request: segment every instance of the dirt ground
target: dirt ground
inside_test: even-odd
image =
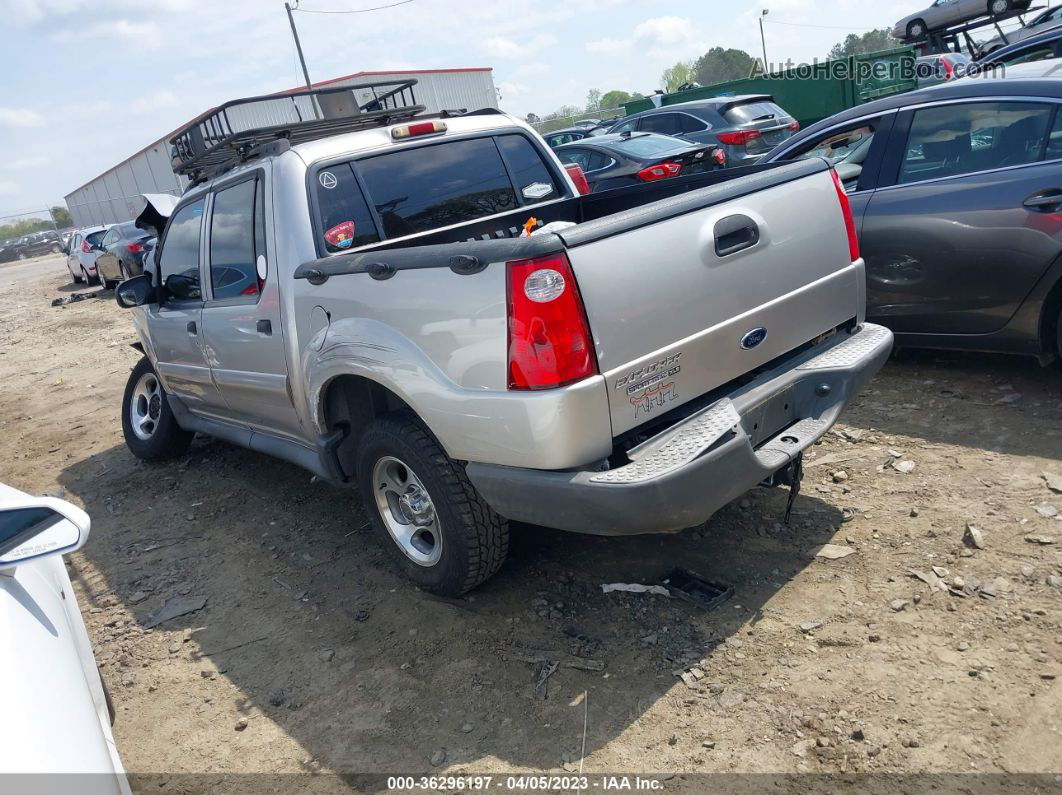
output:
[[[918,352],[895,358],[813,453],[791,527],[781,525],[786,491],[755,490],[702,526],[676,535],[607,539],[517,525],[507,563],[495,579],[460,601],[431,598],[400,579],[370,532],[356,494],[323,484],[294,466],[208,439],[198,439],[184,461],[147,466],[126,452],[119,423],[120,399],[135,353],[129,316],[110,299],[49,306],[74,289],[54,266],[0,283],[0,480],[31,493],[62,493],[93,517],[92,538],[69,564],[99,661],[117,708],[116,739],[127,770],[159,779],[141,791],[157,791],[188,773],[333,773],[351,788],[367,773],[501,773],[510,771],[704,773],[1045,773],[1062,771],[1062,501],[1042,473],[1062,476],[1062,376],[1018,358]],[[653,594],[602,593],[603,582],[655,582],[678,565],[736,589],[730,601],[711,612]],[[147,628],[165,602],[179,598],[206,602],[200,610]],[[852,553],[836,560],[815,556],[826,542]],[[983,549],[963,540],[968,524],[978,528]]]

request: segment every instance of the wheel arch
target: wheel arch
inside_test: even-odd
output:
[[[340,430],[344,432],[343,439],[336,448],[335,453],[344,472],[353,473],[355,465],[355,453],[362,434],[372,421],[385,415],[404,410],[414,413],[407,402],[395,392],[377,381],[360,374],[344,373],[335,376],[322,385],[319,393],[318,412],[322,425],[329,432]]]

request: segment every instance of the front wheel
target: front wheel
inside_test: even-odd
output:
[[[907,39],[910,40],[920,39],[926,34],[926,26],[924,20],[918,19],[909,23],[907,27]]]
[[[50,247],[50,251],[54,254],[58,254],[62,252],[62,248],[59,244],[54,244]]]
[[[358,487],[373,526],[403,573],[425,591],[448,596],[461,595],[489,579],[502,566],[508,551],[508,524],[478,495],[461,466],[451,460],[427,430],[412,416],[403,412],[376,420],[366,429],[359,440],[356,459]]]
[[[127,446],[135,456],[144,460],[160,460],[177,456],[186,452],[195,434],[185,430],[178,425],[170,407],[165,391],[149,359],[144,356],[134,368],[127,382],[122,407],[122,429]]]
[[[998,16],[1006,13],[1011,7],[1011,0],[991,0],[988,5],[988,10],[990,15]]]

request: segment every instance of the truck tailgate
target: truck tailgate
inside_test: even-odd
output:
[[[798,162],[585,223],[561,233],[586,308],[600,369],[606,380],[614,436],[751,371],[851,319],[862,305],[863,261],[851,262],[845,224],[833,179],[823,160]]]

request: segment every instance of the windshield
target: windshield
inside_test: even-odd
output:
[[[655,157],[691,147],[689,142],[674,137],[656,134],[633,135],[629,138],[601,144],[632,157]]]

